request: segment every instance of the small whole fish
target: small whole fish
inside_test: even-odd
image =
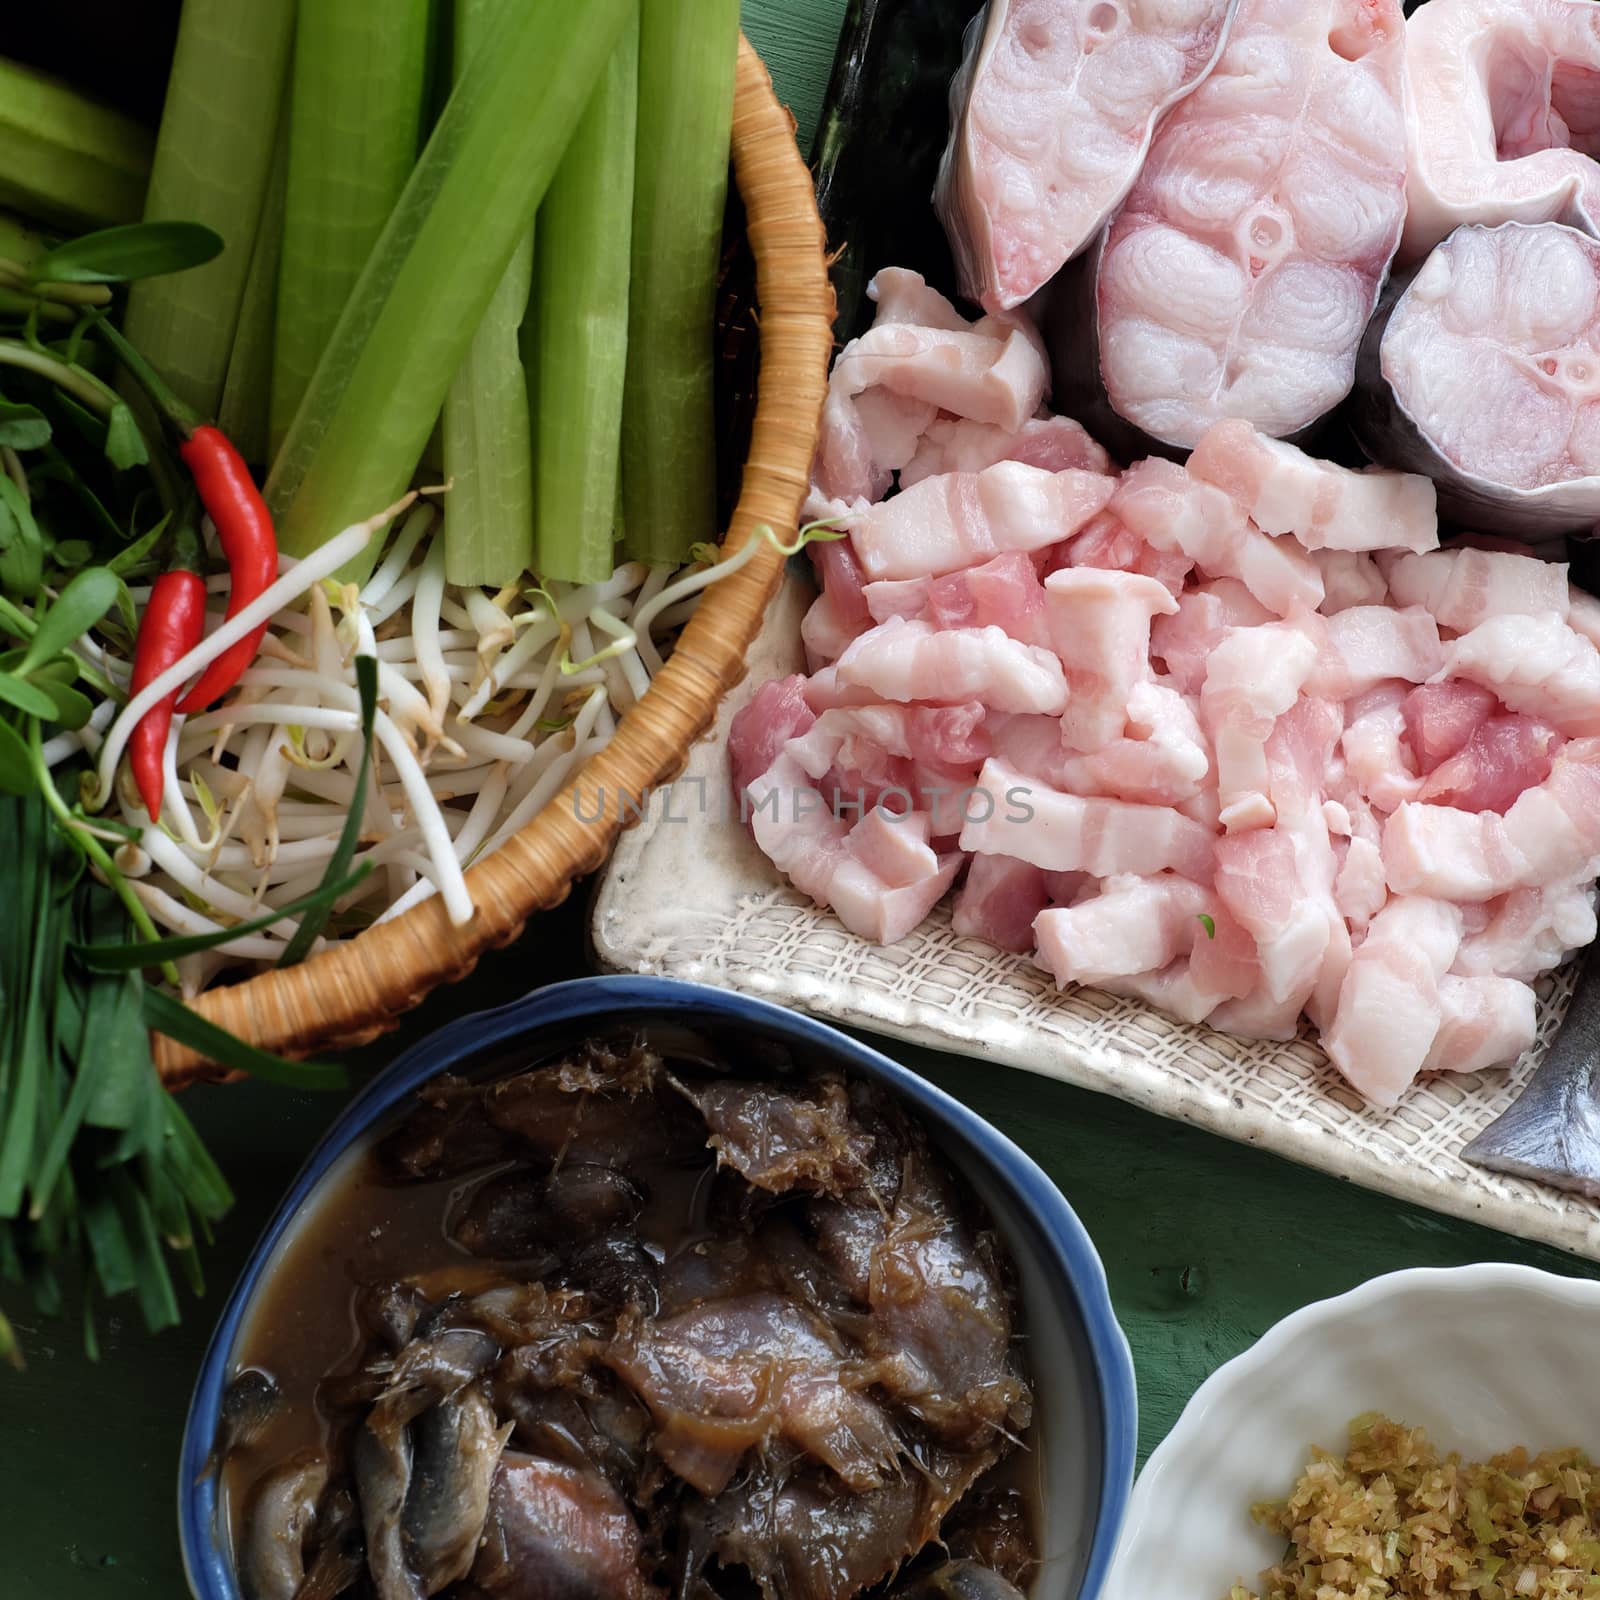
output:
[[[265,1474],[250,1492],[239,1571],[247,1600],[294,1600],[305,1580],[305,1549],[316,1520],[317,1504],[328,1479],[328,1462],[319,1450],[297,1454]]]
[[[498,1425],[494,1410],[476,1385],[445,1399],[421,1415],[413,1425],[412,1477],[404,1511],[403,1530],[410,1563],[430,1597],[467,1574],[474,1561],[488,1511],[490,1490],[500,1456],[515,1424]]]
[[[221,1402],[216,1440],[200,1474],[202,1478],[214,1471],[219,1463],[233,1453],[246,1448],[259,1436],[282,1402],[281,1393],[275,1380],[269,1375],[257,1369],[247,1368],[235,1377],[225,1391]]]
[[[1538,1180],[1600,1200],[1600,946],[1599,942],[1589,951],[1568,1011],[1545,1058],[1511,1107],[1481,1133],[1463,1152],[1464,1159],[1499,1172]]]
[[[368,1567],[378,1600],[425,1600],[425,1590],[407,1562],[402,1533],[402,1520],[412,1480],[413,1446],[409,1426],[374,1430],[371,1419],[356,1430],[351,1453],[351,1461],[366,1543]]]
[[[908,1586],[894,1590],[891,1600],[1025,1600],[1022,1591],[1001,1575],[972,1561],[960,1560],[946,1563],[933,1571],[914,1580]]]

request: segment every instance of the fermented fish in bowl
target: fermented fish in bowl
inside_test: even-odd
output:
[[[982,1207],[898,1100],[873,1084],[820,1067],[738,1073],[688,1039],[623,1030],[590,1038],[552,1059],[480,1081],[445,1073],[424,1085],[406,1117],[359,1159],[283,1256],[245,1333],[217,1444],[245,1600],[373,1594],[380,1600],[664,1600],[668,1594],[703,1600],[1019,1600],[1039,1568],[1033,1416],[1012,1264]]]
[[[1383,464],[1429,475],[1438,483],[1442,511],[1471,526],[1523,537],[1587,530],[1600,521],[1600,243],[1564,225],[1508,223],[1496,228],[1462,226],[1437,248],[1369,331],[1362,354],[1356,428],[1368,453]]]

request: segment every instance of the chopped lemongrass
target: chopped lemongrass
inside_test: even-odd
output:
[[[271,431],[274,448],[286,434],[369,258],[414,167],[420,142],[430,23],[430,0],[318,0],[299,9],[293,57],[286,195],[278,285],[271,392]]]
[[[544,577],[583,583],[602,581],[616,568],[614,541],[629,326],[629,289],[639,69],[639,18],[635,10],[598,82],[539,213],[530,318],[530,384],[536,393],[535,544],[537,569]]]
[[[715,529],[715,429],[713,409],[715,294],[725,207],[739,20],[739,0],[641,0],[640,16],[638,127],[631,257],[630,307],[621,473],[625,549],[654,563],[684,561],[690,545]]]
[[[292,554],[303,554],[333,527],[401,489],[415,470],[445,394],[519,241],[525,236],[633,0],[526,0],[516,6],[501,6],[458,82],[344,309],[268,478],[268,499],[279,516],[279,543]]]
[[[185,402],[204,417],[218,412],[267,196],[294,27],[294,0],[185,0],[144,207],[145,221],[181,219],[210,226],[225,242],[221,254],[201,268],[139,280],[129,291],[125,334]]]

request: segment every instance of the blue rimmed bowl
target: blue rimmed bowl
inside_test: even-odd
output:
[[[804,1062],[872,1080],[896,1096],[921,1119],[936,1145],[986,1205],[1017,1266],[1036,1407],[1033,1441],[1039,1456],[1043,1561],[1029,1600],[1098,1600],[1127,1505],[1135,1459],[1136,1399],[1131,1354],[1113,1313],[1102,1263],[1081,1223],[1052,1181],[1022,1150],[972,1111],[907,1068],[831,1027],[768,1003],[721,990],[667,980],[604,976],[551,986],[511,1005],[471,1016],[438,1031],[406,1052],[355,1097],[319,1143],[278,1206],[228,1301],[202,1364],[187,1422],[179,1471],[180,1537],[189,1584],[197,1600],[240,1600],[218,1479],[204,1469],[216,1435],[221,1401],[256,1303],[281,1256],[350,1163],[411,1106],[415,1090],[440,1073],[472,1074],[514,1056],[531,1062],[550,1057],[598,1029],[624,1027],[694,1035],[730,1059],[785,1050]]]

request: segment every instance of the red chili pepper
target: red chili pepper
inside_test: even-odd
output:
[[[262,593],[277,577],[277,544],[273,522],[248,467],[231,442],[218,428],[206,423],[180,399],[111,323],[101,320],[100,332],[182,441],[178,450],[191,472],[202,504],[214,523],[230,569],[231,585],[226,617],[231,618]],[[208,667],[176,708],[185,714],[203,710],[230,690],[253,660],[267,626],[266,622],[229,648]]]
[[[231,586],[226,616],[232,618],[276,580],[278,551],[273,522],[246,463],[226,436],[214,426],[195,427],[179,450],[191,471],[200,499],[214,523],[230,570]],[[230,690],[253,661],[267,626],[266,621],[221,654],[204,672],[177,707],[183,713],[203,710]]]
[[[165,571],[156,578],[137,636],[129,695],[136,693],[199,644],[204,629],[206,592],[204,580],[194,571],[180,569]],[[164,753],[177,695],[176,688],[147,711],[131,733],[128,746],[130,766],[150,817],[159,820],[164,786]]]

